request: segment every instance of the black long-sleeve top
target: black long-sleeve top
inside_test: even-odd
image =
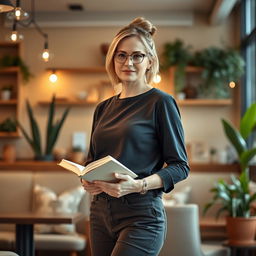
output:
[[[189,170],[184,142],[184,135],[179,112],[177,105],[173,97],[155,88],[153,88],[146,92],[132,97],[119,99],[119,95],[110,98],[100,103],[97,107],[94,114],[90,146],[86,164],[106,156],[111,155],[138,175],[139,179],[157,173],[161,178],[163,182],[163,186],[162,191],[169,192],[174,188],[174,184],[184,179],[188,176]],[[163,167],[165,162],[167,167]]]

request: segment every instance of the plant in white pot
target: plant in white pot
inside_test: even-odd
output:
[[[256,221],[256,217],[252,216],[253,210],[252,212],[253,204],[256,199],[256,193],[251,193],[249,185],[250,181],[249,176],[249,163],[256,154],[256,148],[249,148],[246,140],[252,133],[256,127],[256,103],[253,103],[247,110],[241,120],[239,131],[235,128],[227,121],[223,119],[222,124],[226,135],[230,142],[236,150],[238,156],[238,160],[241,168],[241,173],[239,177],[232,175],[230,184],[223,180],[219,180],[211,190],[213,197],[212,201],[207,204],[204,209],[204,213],[215,204],[219,204],[222,206],[217,213],[217,217],[223,212],[227,212],[226,223],[228,239],[229,244],[249,244],[255,242]]]

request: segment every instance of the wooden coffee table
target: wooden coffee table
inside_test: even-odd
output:
[[[4,214],[0,213],[0,223],[16,224],[16,252],[21,256],[35,256],[34,233],[34,224],[69,224],[76,223],[82,216],[82,214],[46,214],[24,213],[16,213]]]

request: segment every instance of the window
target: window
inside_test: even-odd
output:
[[[242,98],[242,113],[244,113],[247,108],[254,102],[256,102],[256,0],[242,0],[241,5],[241,44],[242,48],[241,49],[246,63],[244,79],[243,79],[241,88]],[[256,141],[256,133],[248,141],[251,146]]]

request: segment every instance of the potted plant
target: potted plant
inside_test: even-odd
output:
[[[228,48],[210,47],[193,53],[189,50],[193,47],[189,46],[185,46],[181,40],[178,39],[173,42],[165,44],[163,54],[163,69],[167,69],[169,67],[175,66],[176,68],[174,76],[175,90],[176,93],[184,92],[184,88],[191,90],[193,90],[193,97],[208,98],[230,98],[230,90],[229,83],[238,81],[244,72],[244,66],[245,64],[243,59],[238,51],[232,48]],[[189,84],[185,85],[185,69],[188,65],[202,68],[201,77],[201,83],[196,86],[197,88]],[[195,95],[197,91],[197,95]]]
[[[256,126],[256,103],[253,103],[247,110],[242,118],[239,130],[235,128],[227,121],[223,119],[222,124],[227,137],[237,152],[238,159],[241,169],[241,173],[239,177],[231,176],[231,184],[223,180],[219,180],[211,190],[213,194],[213,200],[205,206],[204,213],[215,204],[220,203],[221,207],[217,213],[217,217],[223,212],[227,212],[227,219],[226,217],[228,239],[230,244],[236,244],[254,243],[256,224],[256,217],[252,216],[252,209],[253,203],[256,199],[256,193],[251,193],[249,186],[250,181],[249,176],[249,164],[251,160],[256,154],[256,148],[249,148],[246,140],[252,133]]]
[[[1,58],[0,59],[0,68],[6,67],[10,67],[15,66],[19,67],[22,75],[23,80],[25,83],[29,82],[30,78],[33,76],[30,71],[28,67],[22,59],[22,58],[18,56],[14,56],[6,55]]]
[[[4,100],[9,100],[11,99],[12,89],[13,91],[13,87],[10,83],[9,85],[6,85],[1,88],[1,99]]]
[[[185,69],[192,57],[191,53],[189,51],[191,47],[189,46],[185,46],[183,42],[180,39],[176,39],[174,42],[170,43],[170,42],[165,44],[164,46],[163,57],[163,69],[166,69],[173,66],[176,66],[174,81],[175,81],[175,90],[176,94],[181,93],[185,86]]]
[[[0,131],[3,132],[16,132],[17,128],[16,126],[16,122],[13,120],[9,118],[5,119],[1,124],[0,122]]]
[[[239,52],[234,49],[230,48],[224,49],[216,47],[210,47],[200,51],[198,51],[194,54],[193,61],[193,65],[203,67],[202,76],[202,82],[200,85],[199,91],[201,92],[201,96],[205,97],[222,98],[230,98],[230,93],[229,82],[237,82],[244,73],[244,67],[245,63]]]
[[[23,134],[25,138],[32,148],[34,152],[35,156],[35,160],[53,160],[53,149],[55,144],[57,140],[61,129],[70,109],[71,108],[66,108],[60,120],[57,120],[54,124],[55,106],[55,99],[56,101],[55,95],[54,95],[50,104],[49,109],[48,122],[47,126],[46,141],[46,147],[44,152],[43,152],[41,144],[41,137],[39,127],[33,113],[33,111],[28,100],[26,102],[27,111],[29,118],[30,122],[30,126],[32,134],[31,138],[28,133],[26,131],[21,123],[17,120],[16,121],[18,126]]]

